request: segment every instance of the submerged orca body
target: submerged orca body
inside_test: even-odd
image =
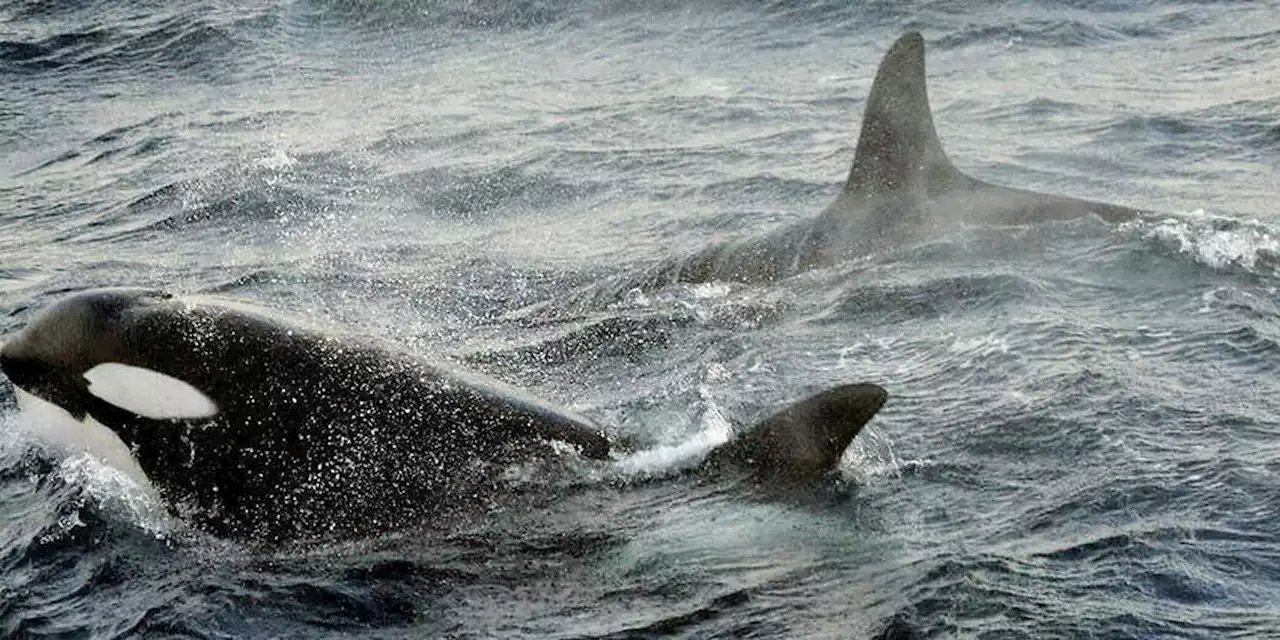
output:
[[[198,524],[216,535],[267,542],[359,535],[405,527],[445,517],[493,494],[501,464],[546,451],[556,442],[568,444],[586,458],[608,459],[611,443],[593,421],[481,374],[444,366],[373,344],[334,337],[284,322],[260,312],[141,289],[106,289],[79,293],[53,304],[0,349],[0,367],[20,392],[20,400],[52,403],[80,422],[97,421],[119,436],[154,486],[174,505],[186,505]],[[851,440],[885,403],[885,390],[873,385],[853,385],[829,390],[775,416],[711,454],[716,465],[731,464],[766,477],[805,482],[832,469]]]
[[[916,31],[901,36],[883,57],[868,98],[852,167],[840,194],[817,218],[792,225],[765,237],[714,246],[686,258],[663,263],[643,275],[636,286],[651,287],[677,282],[696,283],[713,281],[768,282],[870,253],[883,247],[915,241],[959,224],[1023,224],[1096,215],[1111,223],[1132,219],[1142,211],[1121,206],[994,185],[965,175],[948,160],[934,126],[926,88],[924,38]]]

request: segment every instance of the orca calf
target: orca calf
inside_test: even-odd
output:
[[[907,32],[892,45],[881,62],[868,98],[852,166],[840,195],[817,218],[797,223],[765,237],[711,247],[691,256],[659,264],[621,288],[656,288],[677,282],[696,283],[715,281],[769,282],[867,254],[884,247],[916,241],[951,226],[963,224],[1023,224],[1096,215],[1109,222],[1129,221],[1142,211],[1112,204],[999,186],[965,175],[948,160],[935,129],[926,89],[924,40],[919,32]]]
[[[82,423],[100,423],[118,436],[168,503],[214,535],[251,541],[272,542],[350,537],[409,527],[455,514],[497,491],[497,473],[502,464],[550,450],[559,441],[589,459],[609,459],[611,443],[593,421],[481,374],[439,364],[372,343],[336,337],[295,325],[261,312],[206,300],[184,300],[156,290],[102,289],[76,293],[46,308],[0,350],[0,368],[17,388],[20,404],[48,402]],[[887,393],[876,385],[851,385],[834,388],[790,406],[709,455],[708,466],[742,468],[769,483],[804,484],[831,471],[850,442],[886,401]]]

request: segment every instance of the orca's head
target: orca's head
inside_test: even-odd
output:
[[[13,384],[23,391],[58,406],[77,419],[82,419],[103,403],[144,417],[164,419],[209,417],[217,413],[217,407],[206,395],[173,375],[150,368],[139,358],[138,345],[148,337],[137,335],[137,319],[156,306],[172,305],[172,295],[162,291],[143,289],[100,289],[73,294],[44,310],[17,335],[0,348],[0,368]]]

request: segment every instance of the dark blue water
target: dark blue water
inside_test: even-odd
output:
[[[611,466],[514,467],[508,475],[513,497],[474,522],[319,548],[258,552],[192,532],[119,471],[55,441],[39,420],[18,420],[9,388],[0,389],[0,636],[37,637],[870,637],[890,627],[938,638],[1274,638],[1280,617],[1280,9],[1270,2],[1040,2],[694,3],[429,1],[5,2],[0,8],[0,332],[7,337],[65,291],[104,285],[147,285],[254,300],[341,330],[392,339],[412,351],[468,363],[598,418],[643,449]],[[952,160],[987,181],[1148,208],[1160,214],[1115,227],[1094,219],[1011,228],[973,227],[760,287],[721,283],[585,296],[593,284],[712,244],[774,230],[817,214],[835,195],[852,159],[861,110],[879,57],[908,28],[925,32],[934,117]],[[767,501],[679,471],[734,429],[823,386],[872,380],[891,390],[891,402],[849,450],[838,474],[799,501]]]

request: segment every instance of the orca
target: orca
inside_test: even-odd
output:
[[[116,435],[168,505],[203,529],[220,537],[269,543],[346,538],[395,530],[449,518],[487,500],[499,487],[498,471],[508,462],[570,448],[586,459],[611,460],[614,444],[594,421],[480,373],[438,363],[374,342],[322,332],[262,310],[229,301],[179,297],[163,291],[112,287],[75,293],[43,310],[0,349],[0,368],[15,386],[21,404],[53,405],[85,425],[101,424]],[[861,384],[833,388],[793,405],[710,453],[706,466],[741,469],[767,482],[803,485],[832,470],[853,438],[884,404],[888,394],[877,385]]]
[[[791,225],[769,235],[710,247],[687,257],[663,262],[625,280],[620,289],[656,289],[670,284],[732,281],[758,285],[872,253],[887,246],[907,244],[964,224],[1020,225],[1094,215],[1112,223],[1130,220],[1145,212],[1118,205],[995,185],[966,175],[949,161],[934,126],[926,88],[925,41],[919,32],[907,32],[890,47],[879,66],[866,105],[852,166],[840,194],[818,217]]]

